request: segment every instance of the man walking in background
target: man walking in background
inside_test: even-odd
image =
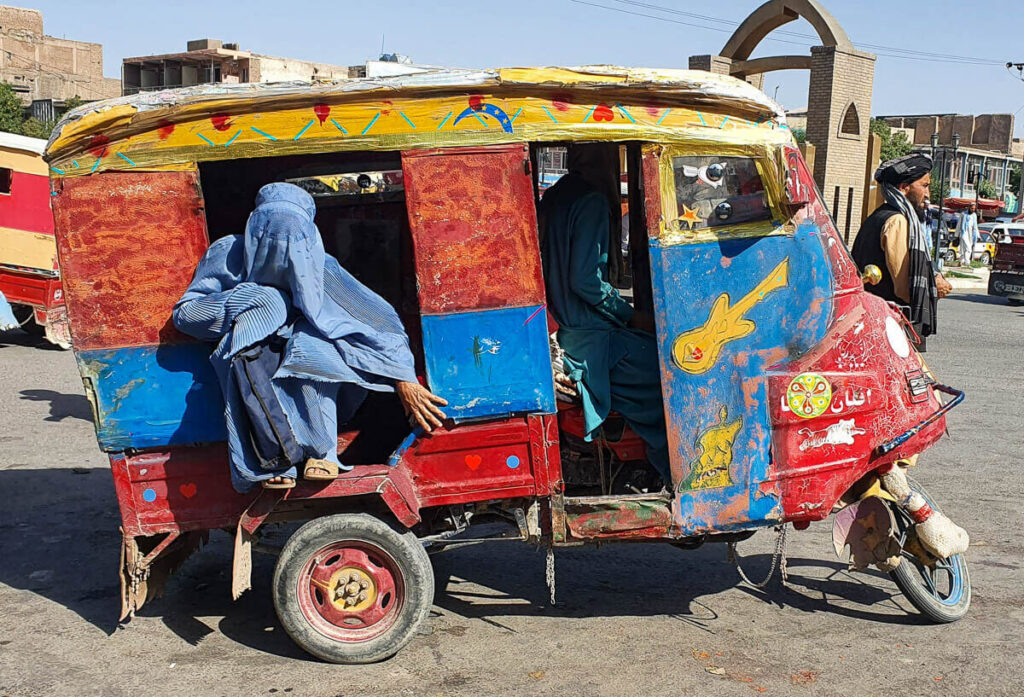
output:
[[[969,209],[962,212],[958,224],[959,249],[960,263],[963,266],[969,266],[972,259],[973,250],[979,234],[976,210],[976,206],[972,203]]]

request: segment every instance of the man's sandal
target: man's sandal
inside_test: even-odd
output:
[[[324,459],[311,458],[306,461],[303,472],[303,478],[307,480],[318,481],[334,481],[339,475],[339,467],[337,463]]]

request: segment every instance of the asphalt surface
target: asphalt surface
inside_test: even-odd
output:
[[[48,349],[19,333],[0,335],[0,696],[117,695],[574,695],[1021,695],[1024,670],[1021,510],[1024,488],[1021,473],[1024,311],[983,295],[962,291],[940,304],[940,335],[929,340],[928,360],[940,379],[967,390],[968,398],[948,419],[950,436],[924,455],[915,475],[951,517],[969,530],[973,604],[965,620],[937,627],[922,620],[885,575],[848,572],[832,553],[829,522],[789,536],[789,587],[773,581],[764,593],[741,584],[721,545],[686,552],[666,545],[616,545],[560,551],[557,562],[558,606],[547,604],[542,552],[504,542],[451,552],[452,577],[432,613],[430,628],[391,660],[371,666],[333,666],[315,662],[294,646],[279,627],[269,597],[273,558],[257,557],[253,588],[236,603],[230,600],[230,539],[221,532],[184,566],[159,598],[126,625],[118,625],[119,517],[106,459],[98,452],[72,354]],[[774,542],[772,533],[762,533],[739,546],[751,577],[764,576]]]

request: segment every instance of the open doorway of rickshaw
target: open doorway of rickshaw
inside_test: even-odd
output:
[[[553,503],[564,514],[555,518],[565,521],[571,537],[666,536],[671,525],[671,482],[662,481],[647,460],[645,443],[627,424],[620,414],[612,412],[594,439],[586,442],[582,408],[580,402],[561,393],[558,403],[558,414],[564,498]],[[641,142],[618,143],[617,167],[610,167],[602,187],[608,198],[613,191],[616,199],[609,201],[610,215],[607,268],[608,281],[636,312],[653,313],[647,233],[641,165]],[[546,233],[541,199],[568,171],[568,155],[573,143],[543,143],[531,148],[541,236]],[[553,346],[557,345],[557,321],[549,315]]]
[[[259,189],[266,184],[284,181],[298,186],[311,194],[317,209],[315,220],[326,250],[355,278],[389,302],[399,314],[408,334],[419,374],[423,373],[423,353],[413,259],[400,152],[356,152],[302,155],[203,162],[198,165],[210,242],[226,235],[243,233]],[[339,425],[339,454],[348,465],[377,464],[385,461],[409,432],[409,424],[397,399],[390,393],[371,393],[350,423]]]

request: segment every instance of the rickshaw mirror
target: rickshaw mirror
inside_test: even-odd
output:
[[[861,279],[864,285],[877,285],[882,279],[882,274],[880,268],[872,264],[868,264],[861,275]]]

